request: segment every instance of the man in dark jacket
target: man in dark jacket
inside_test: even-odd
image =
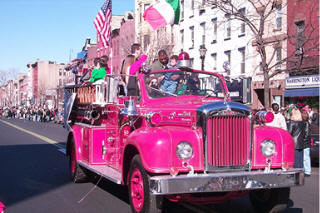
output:
[[[291,134],[295,144],[295,157],[294,168],[303,168],[303,149],[307,147],[309,142],[307,142],[310,137],[310,125],[308,121],[303,121],[302,118],[300,111],[296,108],[294,108],[291,113],[291,119],[288,123],[288,132]]]
[[[157,60],[151,65],[150,69],[153,70],[163,70],[169,68],[167,67],[168,65],[169,59],[167,54],[165,50],[160,50],[158,53],[158,60]]]

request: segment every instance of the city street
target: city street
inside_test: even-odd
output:
[[[60,124],[34,122],[21,119],[7,119],[0,117],[0,201],[6,205],[7,209],[6,213],[23,213],[27,212],[38,213],[62,212],[75,213],[81,213],[94,212],[96,213],[117,212],[121,213],[130,212],[130,209],[126,187],[117,185],[104,179],[96,186],[94,182],[79,184],[73,184],[69,178],[68,167],[69,160],[63,152],[65,145],[67,133],[65,129]],[[305,178],[305,185],[301,187],[292,188],[289,205],[286,213],[319,213],[319,167],[313,167],[311,176]],[[253,213],[254,211],[248,197],[217,205],[203,206],[194,206],[186,204],[167,203],[165,212],[208,212],[217,213],[246,212]]]

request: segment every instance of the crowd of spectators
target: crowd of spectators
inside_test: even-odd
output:
[[[3,117],[10,119],[12,118],[21,119],[25,119],[30,121],[41,122],[51,122],[62,123],[63,121],[63,116],[62,109],[58,109],[54,108],[49,109],[49,107],[43,106],[45,107],[37,106],[39,107],[33,106],[29,107],[6,107],[0,108],[0,116]]]

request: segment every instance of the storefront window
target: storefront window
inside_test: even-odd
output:
[[[280,100],[282,100],[281,96],[273,96],[273,102],[271,103],[277,103],[281,108],[282,106],[282,101]]]

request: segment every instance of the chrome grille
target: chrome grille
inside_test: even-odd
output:
[[[248,117],[240,115],[220,115],[218,116],[213,116],[207,120],[207,161],[209,166],[214,167],[239,167],[247,165],[248,161],[250,157],[250,121]]]

